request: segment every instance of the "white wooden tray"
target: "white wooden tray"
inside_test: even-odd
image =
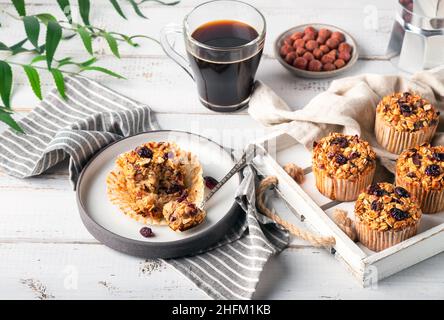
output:
[[[278,188],[282,197],[294,210],[308,228],[323,236],[332,236],[337,240],[332,252],[358,280],[365,287],[374,285],[380,280],[444,251],[444,212],[431,215],[423,214],[419,230],[417,235],[396,245],[379,252],[372,251],[360,244],[352,241],[335,223],[332,219],[332,215],[335,208],[339,208],[347,211],[350,218],[354,220],[354,202],[341,202],[333,201],[321,194],[316,188],[313,174],[311,170],[311,154],[305,148],[288,135],[281,131],[272,134],[254,144],[265,151],[264,155],[256,156],[253,161],[256,168],[263,175],[276,175],[279,181]],[[306,169],[305,181],[300,186],[282,169],[283,165],[290,162],[294,163],[300,167]]]

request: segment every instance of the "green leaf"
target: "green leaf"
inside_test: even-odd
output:
[[[123,12],[118,2],[116,1],[118,0],[110,0],[111,3],[119,15],[125,19],[127,19],[127,18]]]
[[[3,122],[9,126],[13,129],[21,133],[24,133],[23,129],[19,126],[17,122],[13,119],[10,112],[4,108],[2,107],[0,107],[0,121]]]
[[[10,50],[10,48],[2,42],[0,40],[0,51],[5,51],[6,49],[6,51]]]
[[[75,64],[77,63],[73,62],[71,57],[68,57],[64,58],[58,61],[58,65],[57,68],[59,68],[65,65],[71,64]]]
[[[24,65],[23,68],[27,76],[30,83],[32,89],[36,96],[41,100],[42,100],[42,96],[40,80],[39,74],[35,68],[29,65]]]
[[[41,61],[46,60],[46,56],[44,55],[39,55],[35,57],[31,60],[30,64],[33,64]]]
[[[46,43],[46,57],[48,68],[49,69],[51,69],[51,66],[53,58],[59,43],[62,36],[62,31],[61,27],[58,23],[53,21],[49,21],[47,26]]]
[[[113,36],[113,35],[107,32],[104,32],[103,34],[112,52],[116,57],[120,58],[119,50],[118,49],[118,45],[116,40]]]
[[[122,79],[127,79],[121,75],[114,72],[108,69],[102,67],[96,66],[89,66],[81,69],[83,71],[95,71],[104,73],[117,78]]]
[[[65,91],[65,85],[63,75],[61,71],[57,69],[51,69],[51,72],[55,83],[57,88],[60,95],[65,99],[67,98]]]
[[[72,16],[70,4],[69,0],[57,0],[58,3],[60,8],[61,9],[68,20],[70,24],[71,23],[72,25]]]
[[[148,19],[141,11],[138,6],[138,3],[137,2],[133,0],[129,0],[129,1],[133,8],[136,13],[136,14],[145,19]]]
[[[20,41],[12,46],[10,47],[10,51],[11,49],[13,55],[17,54],[18,53],[28,51],[27,49],[23,48],[23,44],[25,44],[28,40],[26,37],[24,40]]]
[[[57,19],[52,15],[48,13],[43,13],[35,15],[43,24],[48,25],[48,24],[50,21],[57,22]]]
[[[5,106],[9,109],[10,109],[10,99],[12,87],[13,80],[12,75],[12,70],[10,66],[7,62],[0,60],[0,95],[3,102]]]
[[[23,18],[23,19],[25,30],[29,41],[33,44],[35,48],[38,48],[38,42],[40,30],[40,24],[38,20],[35,16],[27,16]]]
[[[91,56],[92,54],[93,56],[92,40],[91,36],[87,29],[82,26],[79,25],[77,28],[77,32],[78,32],[81,38],[85,48]]]
[[[86,26],[90,26],[89,18],[90,10],[90,1],[88,0],[78,0],[78,4],[80,13],[82,20]]]
[[[26,16],[25,1],[23,0],[12,0],[12,2],[16,10],[20,16]]]
[[[79,63],[79,66],[83,67],[87,67],[93,64],[97,61],[97,58],[95,57],[92,58],[87,60],[83,62]]]

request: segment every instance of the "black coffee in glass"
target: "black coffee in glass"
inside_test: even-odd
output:
[[[191,34],[192,38],[201,44],[195,54],[187,50],[190,63],[198,89],[201,102],[207,107],[216,111],[234,111],[247,105],[253,89],[255,75],[262,55],[262,46],[257,50],[252,52],[240,54],[242,48],[258,38],[259,34],[251,25],[235,20],[218,20],[203,24]]]

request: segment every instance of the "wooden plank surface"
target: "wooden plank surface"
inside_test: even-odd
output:
[[[207,299],[206,295],[170,267],[157,260],[146,261],[117,253],[98,243],[86,230],[79,219],[75,203],[75,195],[67,180],[66,165],[61,164],[43,176],[21,180],[0,173],[0,200],[2,204],[0,224],[0,298],[51,299],[95,299],[167,299]],[[245,111],[231,115],[222,115],[209,112],[198,103],[194,83],[165,55],[157,44],[142,40],[140,48],[121,47],[122,61],[112,57],[105,43],[96,39],[93,46],[100,55],[100,65],[110,67],[130,79],[123,81],[92,73],[89,76],[135,99],[148,104],[158,113],[157,117],[162,128],[190,131],[205,135],[231,148],[239,148],[268,132],[251,119]],[[394,1],[378,0],[372,2],[351,0],[335,2],[319,0],[283,0],[277,1],[259,0],[249,2],[261,9],[267,18],[268,28],[265,53],[258,72],[258,78],[268,84],[295,109],[302,107],[314,96],[327,88],[331,80],[315,81],[295,78],[286,72],[273,57],[272,43],[278,34],[293,25],[310,22],[321,22],[335,24],[350,31],[359,42],[362,58],[348,75],[366,72],[385,74],[398,72],[386,58],[385,49],[394,15]],[[294,240],[291,247],[268,263],[261,278],[256,298],[370,299],[413,298],[444,298],[444,254],[438,255],[381,282],[377,288],[362,289],[340,263],[324,250],[315,249],[301,241]],[[130,19],[126,22],[109,9],[108,0],[94,0],[92,22],[111,30],[147,34],[157,38],[162,26],[171,22],[178,23],[200,0],[185,1],[174,7],[165,7],[149,2],[143,5],[143,10],[151,19],[144,20],[134,16],[129,7],[124,7]],[[19,111],[18,117],[25,116],[38,102],[28,87],[26,80],[22,74],[15,79],[13,103],[14,108]],[[0,30],[0,41],[10,44],[24,36],[23,30],[1,11],[2,23]],[[53,0],[36,0],[29,4],[29,12],[50,12],[60,14]],[[76,57],[80,60],[86,57],[78,40],[71,40],[57,54]],[[48,91],[53,86],[50,76],[42,74],[43,91]],[[15,10],[7,0],[0,0],[0,8],[10,12]],[[377,29],[371,24],[376,9]],[[285,208],[281,203],[277,210],[281,213]],[[30,57],[22,56],[18,58],[25,61]]]

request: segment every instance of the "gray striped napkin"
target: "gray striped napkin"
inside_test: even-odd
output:
[[[66,79],[66,100],[62,99],[54,88],[47,96],[27,117],[19,121],[26,135],[8,129],[0,134],[0,167],[10,175],[22,178],[40,174],[68,157],[70,180],[74,186],[82,168],[95,153],[106,145],[123,137],[146,131],[159,129],[149,107],[119,94],[94,81],[81,77],[71,77]],[[236,226],[218,243],[195,256],[166,261],[192,281],[212,298],[219,299],[248,299],[252,298],[262,270],[269,257],[285,248],[289,241],[289,235],[272,221],[256,211],[255,200],[255,185],[257,181],[257,175],[253,167],[249,166],[244,171],[244,177],[236,196],[237,201],[245,212],[241,214]]]

